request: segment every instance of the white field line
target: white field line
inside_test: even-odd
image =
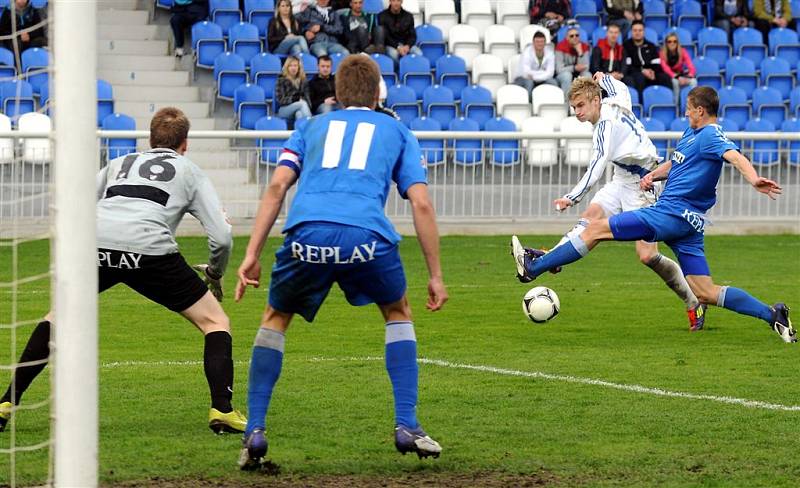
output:
[[[459,363],[436,359],[419,358],[418,362],[422,364],[453,369],[474,371],[499,375],[555,381],[614,389],[633,393],[683,399],[709,401],[757,409],[796,412],[800,411],[800,405],[787,405],[734,397],[682,392],[631,384],[617,383],[596,379],[566,375],[553,374],[536,371],[524,371],[490,366]],[[187,366],[203,366],[203,361],[122,361],[102,363],[100,368],[109,369],[135,367]],[[360,357],[314,357],[303,359],[308,362],[356,362],[383,361],[384,357],[370,356]],[[247,365],[250,361],[234,361],[238,365]]]

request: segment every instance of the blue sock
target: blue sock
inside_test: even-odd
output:
[[[266,417],[274,386],[280,376],[283,358],[285,339],[284,334],[270,329],[259,328],[253,347],[249,375],[248,400],[248,421],[245,436],[249,435],[256,428],[265,429]]]
[[[395,424],[415,428],[419,425],[416,418],[416,406],[418,395],[418,367],[417,362],[416,339],[412,322],[386,322],[385,356],[386,368],[392,384],[395,404]]]
[[[719,296],[717,305],[741,314],[747,315],[762,319],[769,324],[772,319],[772,308],[768,305],[758,300],[743,290],[738,288],[726,286],[722,288]]]
[[[569,241],[558,246],[543,256],[533,261],[532,266],[527,268],[528,274],[535,278],[551,269],[571,263],[580,259],[587,254],[589,250],[579,235],[570,237]]]

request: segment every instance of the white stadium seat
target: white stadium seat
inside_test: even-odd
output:
[[[519,33],[523,27],[530,25],[530,18],[527,6],[528,2],[517,0],[497,0],[496,16],[497,24],[505,25],[511,28],[515,33]]]
[[[0,164],[12,163],[14,159],[14,139],[9,138],[0,139]],[[0,131],[12,131],[12,126],[11,121],[9,117],[3,114],[0,114]]]
[[[449,53],[461,57],[465,61],[467,70],[471,72],[473,59],[482,53],[482,48],[478,31],[476,28],[468,25],[461,24],[453,26],[450,30],[448,41]]]
[[[519,40],[520,52],[522,52],[528,45],[532,43],[533,35],[538,31],[544,33],[546,40],[546,44],[550,44],[551,40],[550,32],[544,27],[539,25],[529,24],[521,29],[519,32],[520,34]]]
[[[523,140],[523,146],[526,150],[528,164],[532,166],[539,166],[543,167],[556,165],[558,161],[558,143],[555,133],[554,126],[551,121],[542,117],[533,116],[523,120],[521,128],[522,132],[540,134],[551,134],[554,136],[550,139]]]
[[[557,86],[547,84],[543,84],[534,88],[532,95],[533,114],[551,120],[554,127],[558,127],[563,119],[567,117],[567,107],[565,101],[565,95],[562,89]]]
[[[499,57],[489,54],[482,54],[473,59],[472,79],[473,83],[480,85],[489,90],[492,94],[493,101],[497,99],[497,92],[500,87],[506,85],[503,62]]]
[[[423,18],[421,6],[419,0],[403,0],[402,8],[412,14],[414,18],[415,26],[423,24]],[[388,0],[384,0],[384,3],[387,9],[388,7]]]
[[[439,28],[442,32],[445,40],[447,40],[448,33],[452,27],[458,24],[458,17],[456,13],[454,4],[452,0],[426,0],[424,7],[424,12],[425,22]]]
[[[27,139],[22,139],[23,151],[23,161],[40,164],[48,164],[51,160],[51,141],[47,138],[31,138]],[[18,121],[18,129],[21,135],[27,132],[48,132],[52,130],[52,125],[50,117],[44,114],[34,112],[30,112],[21,116]]]
[[[528,100],[529,95],[526,89],[516,85],[510,84],[499,88],[497,94],[497,113],[502,116],[511,120],[515,123],[519,130],[523,120],[531,116],[531,106]]]
[[[519,53],[510,57],[507,63],[508,83],[513,83],[517,76],[518,76],[519,60],[521,56]]]
[[[489,0],[463,0],[461,3],[461,19],[462,23],[475,27],[482,39],[486,29],[491,25],[495,24],[495,15],[491,7]]]
[[[592,153],[592,140],[572,140],[565,140],[565,164],[573,166],[587,166]],[[593,131],[592,123],[587,122],[580,122],[576,117],[572,116],[562,120],[560,127],[560,132],[571,133],[585,133],[591,135]]]
[[[484,33],[484,52],[500,57],[505,64],[512,56],[518,53],[518,49],[514,31],[509,27],[502,25],[492,25],[488,27]]]

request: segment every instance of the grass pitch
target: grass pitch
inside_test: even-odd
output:
[[[441,313],[425,312],[426,272],[416,241],[409,237],[401,243],[421,356],[419,417],[425,427],[445,448],[441,459],[422,461],[396,453],[393,446],[391,388],[383,366],[383,323],[375,306],[351,308],[335,287],[313,325],[297,318],[289,332],[283,373],[275,392],[267,425],[271,458],[281,469],[277,478],[237,471],[235,464],[240,441],[239,436],[214,436],[207,427],[208,392],[202,365],[203,338],[189,323],[119,285],[100,297],[100,477],[105,485],[225,484],[229,486],[277,483],[359,485],[373,480],[427,480],[428,484],[454,486],[480,485],[511,486],[532,482],[558,486],[797,486],[800,410],[773,410],[764,405],[800,406],[797,382],[799,345],[784,344],[763,322],[718,308],[709,310],[705,331],[689,334],[683,305],[650,270],[638,263],[632,243],[606,243],[559,275],[544,275],[533,284],[552,287],[563,304],[561,314],[545,326],[530,323],[521,312],[521,298],[528,287],[516,282],[506,236],[491,237],[449,237],[442,240],[443,267],[451,299]],[[715,281],[741,287],[768,303],[783,300],[800,311],[800,239],[796,236],[709,237],[705,243]],[[231,299],[235,276],[247,240],[239,238],[225,283],[227,296],[223,305],[232,319],[236,373],[234,405],[246,410],[247,363],[266,294],[266,282],[237,305]],[[0,454],[0,485],[42,483],[47,477],[47,450],[14,454]],[[49,282],[45,278],[21,285],[17,299],[18,320],[38,319],[49,307]],[[13,439],[17,445],[33,445],[49,438],[49,409],[19,412]],[[18,252],[20,278],[48,270],[48,242],[23,243]],[[180,239],[181,248],[189,263],[206,261],[204,239]],[[34,384],[22,403],[31,404],[48,398],[49,378],[45,372]],[[9,323],[12,310],[9,288],[0,288],[0,323]],[[11,362],[11,332],[0,329],[0,365]],[[0,247],[0,283],[12,277],[10,248]],[[270,240],[262,260],[268,273],[278,240]],[[552,245],[556,238],[524,236],[523,244]],[[18,330],[16,356],[22,350],[31,326]],[[763,402],[749,406],[722,402],[725,397]],[[0,433],[0,448],[9,448],[12,432]],[[656,390],[696,395],[690,398],[658,395]],[[640,391],[620,390],[613,385],[642,386]],[[0,382],[4,389],[9,373],[3,372]]]

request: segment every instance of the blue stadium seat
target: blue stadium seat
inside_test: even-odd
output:
[[[270,165],[276,165],[286,139],[266,139],[262,138],[258,140],[258,145],[260,149],[260,160]],[[278,117],[265,116],[256,121],[255,126],[255,130],[264,131],[283,131],[287,130],[287,124],[285,119]]]
[[[456,164],[473,166],[482,164],[483,160],[482,140],[478,139],[465,140],[454,140],[450,143],[454,148],[454,161]],[[450,131],[458,131],[479,132],[479,127],[476,121],[462,117],[451,120],[449,127]]]
[[[777,89],[763,86],[753,92],[752,97],[753,111],[758,118],[769,121],[776,127],[780,127],[783,122],[787,117],[786,108],[783,102],[783,96]]]
[[[679,116],[684,116],[686,109],[688,94],[692,89],[693,87],[689,86],[685,86],[681,88],[679,95]]]
[[[431,66],[428,57],[411,54],[401,58],[399,64],[399,77],[401,83],[413,89],[419,101],[421,99],[425,88],[433,84],[433,76],[431,73]]]
[[[659,45],[659,37],[657,31],[649,27],[645,27],[644,37],[648,41],[654,44]],[[629,30],[627,35],[627,39],[632,39],[632,32],[633,31]]]
[[[747,95],[741,88],[730,86],[725,86],[718,91],[720,103],[720,110],[719,112],[721,116],[736,123],[738,127],[743,127],[746,122],[751,118],[751,107],[748,102]]]
[[[364,0],[363,5],[363,11],[368,13],[372,13],[376,14],[381,12],[384,8],[382,0]]]
[[[800,86],[796,86],[790,94],[790,101],[789,106],[790,110],[790,114],[795,117],[800,117]]]
[[[225,100],[233,100],[234,91],[240,85],[248,81],[248,76],[245,67],[245,60],[240,56],[230,52],[226,52],[219,55],[214,62],[214,78],[216,82],[216,97]]]
[[[445,162],[444,139],[420,139],[419,141],[423,156],[426,158],[426,162],[428,166],[434,166]],[[423,116],[413,119],[410,124],[411,131],[441,131],[442,127],[437,120]]]
[[[641,121],[646,131],[651,132],[666,131],[666,125],[661,120],[649,117],[644,117]],[[658,153],[661,157],[666,158],[668,148],[666,139],[653,139],[652,141],[657,150]],[[672,123],[670,120],[670,127]],[[677,118],[672,120],[678,120]]]
[[[679,0],[675,5],[674,10],[676,18],[675,26],[685,29],[690,32],[693,39],[696,39],[699,31],[705,27],[706,19],[701,4],[693,0]]]
[[[32,86],[27,81],[16,79],[0,82],[0,97],[3,113],[7,116],[14,122],[22,115],[26,113],[33,112],[35,109]]]
[[[453,93],[456,100],[460,100],[462,90],[470,85],[470,79],[466,69],[466,64],[464,60],[458,56],[449,54],[439,58],[436,62],[436,77],[437,83],[450,89]]]
[[[784,100],[789,99],[791,91],[794,87],[794,76],[791,71],[791,67],[787,61],[779,57],[770,57],[764,59],[761,64],[761,86],[765,85],[778,90]],[[781,124],[774,124],[778,126]]]
[[[313,54],[307,53],[299,53],[296,57],[299,59],[308,78],[310,78],[318,73],[318,62],[317,58]]]
[[[5,48],[0,47],[0,80],[16,76],[16,64],[13,52]]]
[[[372,58],[378,65],[387,88],[398,83],[397,75],[394,69],[394,62],[388,55],[376,53],[371,55]]]
[[[26,80],[32,85],[35,95],[40,93],[42,84],[48,83],[49,77],[46,71],[50,64],[50,55],[47,49],[35,47],[24,50],[20,57],[22,74],[25,74]]]
[[[113,88],[111,84],[105,80],[97,79],[96,82],[97,108],[97,126],[100,127],[107,116],[114,113]]]
[[[339,65],[343,60],[346,56],[342,53],[330,53],[329,56],[331,58],[332,66],[332,73],[334,73],[335,74],[337,70]],[[396,79],[396,74],[395,77]]]
[[[229,31],[228,44],[228,50],[242,57],[249,68],[250,59],[260,53],[262,48],[261,41],[259,37],[258,29],[255,25],[245,22],[240,22],[230,27]]]
[[[653,119],[658,119],[665,128],[676,118],[676,107],[674,103],[672,90],[668,88],[658,85],[653,85],[644,89],[642,94],[644,114]]]
[[[731,57],[731,47],[728,42],[728,35],[724,30],[714,27],[708,27],[698,31],[698,49],[702,56],[715,60],[720,65],[724,65],[727,60]]]
[[[106,148],[107,154],[107,158],[110,160],[136,151],[136,138],[126,138],[122,139],[116,138],[109,138],[103,139],[102,144]],[[100,125],[103,130],[127,131],[136,129],[136,124],[134,119],[127,115],[119,113],[108,114],[102,121]]]
[[[752,93],[758,86],[758,77],[756,73],[756,69],[752,62],[748,59],[737,56],[728,60],[725,65],[726,79],[726,84],[741,88],[747,93]]]
[[[558,30],[556,37],[556,42],[562,42],[566,37],[567,31],[574,26],[564,25]],[[585,30],[582,25],[578,26],[580,41],[589,43],[589,31]]]
[[[601,24],[601,17],[596,8],[595,0],[577,0],[572,3],[573,11],[573,16],[575,19],[585,31],[591,32]]]
[[[265,99],[269,101],[273,100],[274,96],[274,90],[277,78],[280,76],[282,68],[280,58],[270,53],[262,53],[253,57],[250,64],[250,72],[253,83],[264,89]]]
[[[439,28],[433,25],[427,24],[422,24],[415,28],[417,39],[416,43],[422,51],[424,56],[433,64],[440,57],[446,54],[447,45]]]
[[[420,108],[414,90],[406,85],[398,84],[387,89],[387,97],[385,105],[396,112],[404,124],[409,128],[412,120],[420,116]]]
[[[437,120],[442,127],[448,127],[451,120],[456,117],[456,106],[453,94],[449,88],[439,85],[434,85],[425,89],[423,95],[423,113],[429,118]]]
[[[718,124],[722,127],[723,131],[727,133],[732,132],[737,132],[740,130],[740,126],[734,121],[720,116],[717,120]]]
[[[632,109],[635,116],[640,119],[643,117],[643,110],[641,102],[639,96],[638,90],[631,86],[628,86],[628,90],[631,98],[632,105]]]
[[[745,147],[752,152],[750,159],[753,164],[763,166],[774,165],[780,163],[780,154],[778,148],[779,144],[778,141],[760,141],[750,140],[745,142]],[[775,125],[764,119],[757,118],[746,122],[744,130],[748,132],[774,132],[776,129]]]
[[[605,25],[601,25],[593,30],[591,36],[591,45],[596,46],[599,40],[605,38],[606,36],[607,27]]]
[[[800,42],[797,32],[786,28],[774,28],[769,33],[768,38],[770,55],[779,57],[787,61],[791,66],[795,66],[800,58]]]
[[[698,57],[693,61],[696,71],[696,78],[699,85],[712,87],[718,91],[723,85],[723,77],[720,72],[719,64],[715,60],[702,57]]]
[[[763,37],[760,31],[756,29],[747,27],[742,27],[733,31],[733,55],[750,59],[757,67],[767,55],[767,48],[763,43]]]
[[[510,165],[520,163],[519,140],[492,140],[489,142],[491,150],[491,157],[490,162],[501,165]],[[517,132],[516,125],[513,121],[503,117],[494,117],[487,121],[485,127],[485,131],[498,132]]]
[[[693,60],[697,55],[692,34],[689,30],[681,27],[674,26],[668,29],[662,35],[662,40],[668,33],[675,32],[679,39],[681,46],[685,48],[691,55]]]
[[[156,0],[155,5],[156,8],[171,9],[171,8],[174,4],[174,0]]]
[[[42,85],[40,94],[39,101],[40,110],[47,115],[50,115],[49,98],[49,84]]]
[[[238,127],[242,129],[255,129],[255,125],[258,120],[268,115],[268,111],[263,89],[257,85],[248,83],[244,83],[234,90],[233,107],[237,122]]]
[[[310,119],[310,117],[302,117],[302,118],[295,120],[293,129],[296,130],[300,130],[307,124]]]
[[[680,117],[675,119],[674,119],[669,128],[670,131],[680,132],[682,133],[691,126],[690,125],[689,120],[685,117]]]
[[[478,85],[474,84],[463,89],[461,95],[461,114],[468,118],[477,121],[481,130],[485,125],[487,121],[495,116],[495,106],[492,100],[491,92],[487,89]]]
[[[665,3],[659,0],[650,0],[643,3],[644,14],[643,19],[646,26],[651,28],[658,32],[664,32],[671,26],[670,18],[667,12]]]
[[[208,69],[213,69],[214,61],[219,54],[225,52],[226,46],[222,29],[219,25],[213,23],[208,21],[204,21],[193,24],[191,31],[194,61],[195,66]]]
[[[259,32],[259,36],[265,38],[267,34],[269,21],[274,17],[274,8],[275,10],[274,0],[244,0],[244,19],[248,22],[256,26]]]
[[[208,4],[211,20],[222,28],[223,33],[227,36],[229,32],[230,27],[240,22],[242,18],[239,8],[239,0],[209,0]]]
[[[796,165],[800,164],[800,141],[788,141],[788,140],[783,143],[784,148],[787,152],[787,157],[789,164]],[[800,133],[800,119],[793,117],[793,118],[785,120],[781,126],[781,131],[789,133]]]

